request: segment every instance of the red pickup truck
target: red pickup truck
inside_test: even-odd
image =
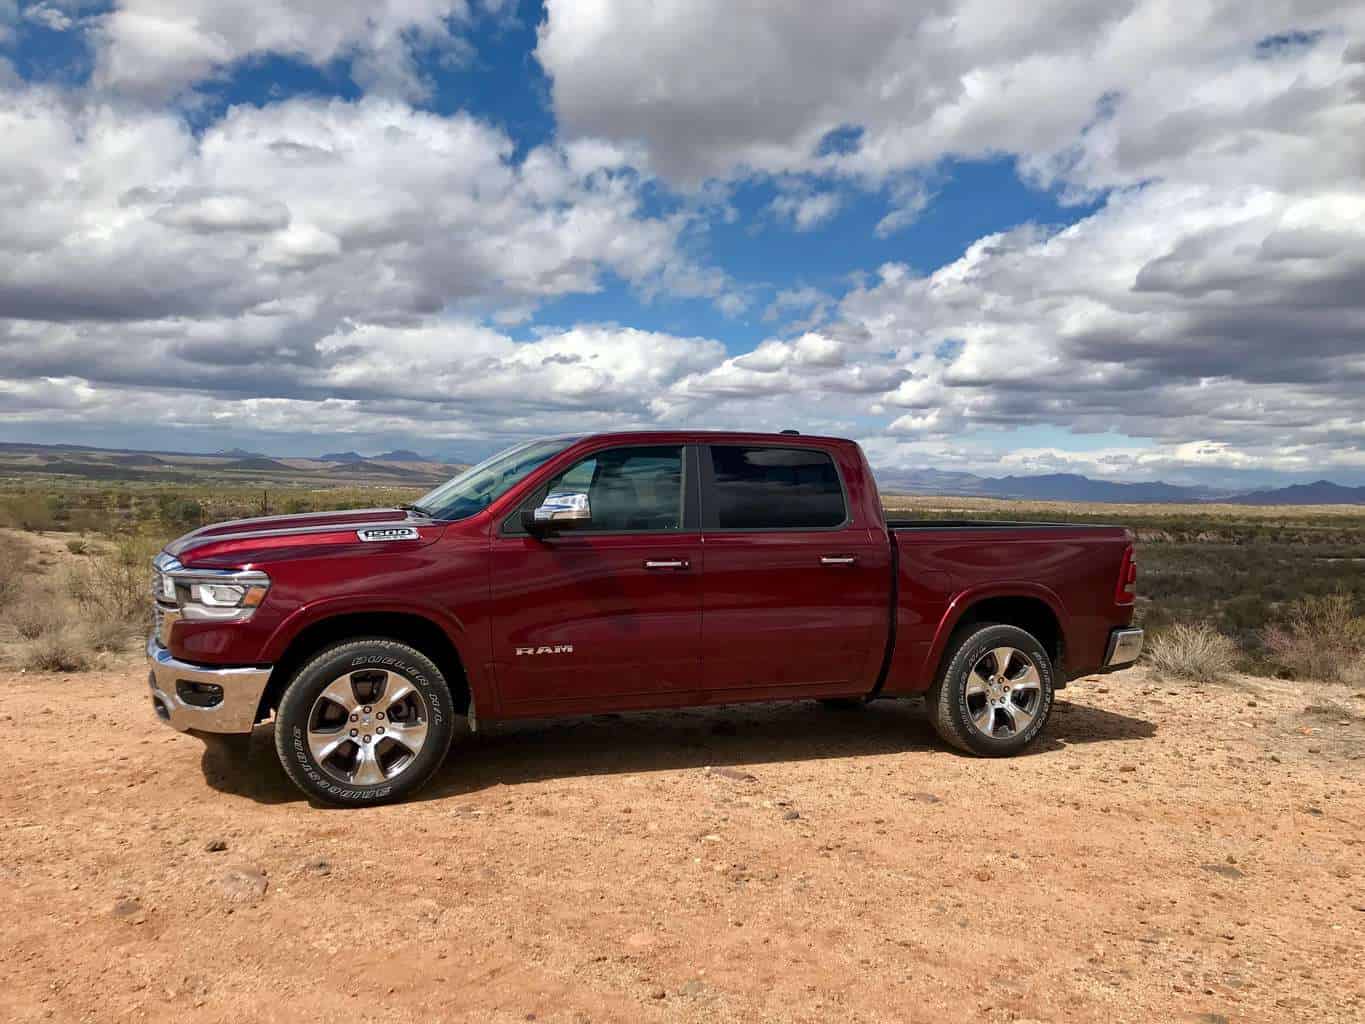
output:
[[[277,752],[290,778],[314,799],[344,805],[374,804],[411,794],[443,763],[460,715],[475,729],[481,720],[808,698],[834,703],[920,696],[943,740],[967,752],[990,756],[1017,754],[1039,734],[1065,678],[1129,665],[1141,651],[1143,632],[1131,627],[1136,581],[1133,535],[1121,527],[886,519],[867,459],[854,441],[815,436],[684,431],[557,437],[520,444],[469,469],[408,507],[257,518],[204,527],[170,544],[154,563],[155,629],[147,645],[155,713],[182,732],[244,733],[274,714]]]

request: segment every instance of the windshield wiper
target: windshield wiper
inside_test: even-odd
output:
[[[400,504],[395,507],[399,510],[413,512],[428,518],[435,518],[433,511],[421,505],[408,503],[410,504]]]

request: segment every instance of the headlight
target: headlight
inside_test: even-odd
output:
[[[208,582],[193,582],[190,586],[190,602],[213,608],[253,608],[259,605],[263,599],[268,588],[263,584],[212,583]]]
[[[159,601],[177,604],[182,619],[194,621],[237,622],[248,620],[265,598],[270,588],[270,579],[264,572],[257,570],[216,571],[184,568],[166,555],[163,561],[158,561],[154,591]]]

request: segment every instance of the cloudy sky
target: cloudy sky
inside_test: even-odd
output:
[[[880,466],[1023,473],[1071,470],[1109,478],[1234,483],[1319,478],[1365,483],[1365,4],[1324,0],[1040,0],[1023,6],[990,0],[849,0],[838,5],[732,0],[0,0],[0,439],[206,450],[237,446],[286,455],[401,446],[463,456],[529,434],[636,426],[795,428],[857,436]]]

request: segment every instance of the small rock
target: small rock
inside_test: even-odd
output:
[[[1106,694],[1110,692],[1110,688],[1106,687],[1098,687],[1097,692],[1101,694]]]
[[[650,990],[649,995],[650,999],[659,1000],[665,999],[667,994],[665,988],[656,986]]]
[[[317,857],[309,860],[303,866],[304,870],[320,875],[329,875],[333,867],[328,860],[322,857]]]
[[[927,792],[916,792],[908,794],[908,798],[914,801],[930,804],[935,804],[941,802],[941,798],[934,794]]]
[[[1273,762],[1278,764],[1282,762],[1281,758],[1275,754],[1271,754],[1268,759]]]
[[[1119,772],[1124,773],[1133,773],[1137,771],[1136,766],[1130,765],[1124,765],[1119,767]]]
[[[797,820],[801,817],[800,813],[794,809],[788,809],[782,815],[783,819],[788,821]]]
[[[1244,877],[1244,873],[1237,868],[1227,864],[1211,863],[1201,864],[1202,869],[1230,879],[1239,879]]]
[[[221,838],[214,838],[207,841],[204,847],[205,851],[210,853],[227,851],[228,845],[226,840]]]
[[[143,913],[143,908],[139,900],[132,898],[123,898],[116,901],[112,909],[113,916],[121,918],[129,918],[140,917]]]
[[[240,904],[248,904],[256,902],[265,896],[268,886],[268,880],[264,872],[254,867],[245,867],[231,870],[221,877],[218,882],[220,893],[229,903]]]
[[[1306,814],[1321,817],[1324,813],[1320,807],[1309,805],[1304,808]]]
[[[1308,753],[1313,754],[1321,754],[1321,747],[1308,747]]]
[[[686,982],[681,987],[680,994],[693,997],[703,994],[705,990],[705,984],[699,979],[694,978]]]
[[[1247,707],[1258,707],[1256,700],[1249,700],[1245,703]]]

